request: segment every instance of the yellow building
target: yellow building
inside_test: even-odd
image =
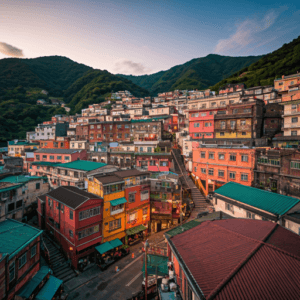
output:
[[[39,143],[29,143],[26,141],[20,141],[17,140],[13,141],[9,141],[8,144],[8,155],[12,157],[20,157],[25,155],[25,150],[30,149],[39,149]]]
[[[103,239],[102,238],[103,243],[113,240],[117,238],[125,242],[126,228],[125,203],[127,202],[125,198],[125,193],[124,188],[125,184],[123,179],[115,175],[98,175],[100,176],[95,176],[91,179],[87,180],[88,184],[88,192],[98,195],[104,199],[103,212],[103,225],[102,229]]]

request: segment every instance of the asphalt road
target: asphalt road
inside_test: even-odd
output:
[[[125,300],[140,291],[142,286],[142,269],[144,253],[141,252],[142,243],[139,243],[131,248],[131,254],[117,262],[103,272],[95,267],[95,278],[92,279],[81,285],[72,287],[68,293],[69,295],[68,300],[94,299]],[[154,235],[149,238],[150,245],[165,246],[165,245],[161,234]],[[115,266],[119,266],[119,272],[115,271]],[[134,253],[134,258],[132,258],[132,253]]]

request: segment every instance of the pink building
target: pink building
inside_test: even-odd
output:
[[[145,153],[143,154],[136,154],[136,167],[141,169],[146,170],[153,172],[168,172],[171,166],[172,157],[170,153]]]

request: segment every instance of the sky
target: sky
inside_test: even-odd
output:
[[[284,43],[288,43],[300,35],[300,1],[277,2],[266,0],[236,1],[212,0],[208,1],[190,0],[83,0],[0,0],[0,59],[10,57],[31,58],[55,55],[65,56],[77,62],[82,63],[97,69],[107,70],[112,73],[117,73],[137,75],[149,74],[168,69],[176,65],[182,64],[194,58],[203,57],[212,53],[230,56],[243,56],[267,54],[281,47]]]

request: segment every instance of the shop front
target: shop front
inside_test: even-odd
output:
[[[133,245],[145,239],[147,235],[147,227],[143,225],[138,225],[140,226],[133,227],[129,229],[126,230],[127,238],[127,244],[129,245]]]

